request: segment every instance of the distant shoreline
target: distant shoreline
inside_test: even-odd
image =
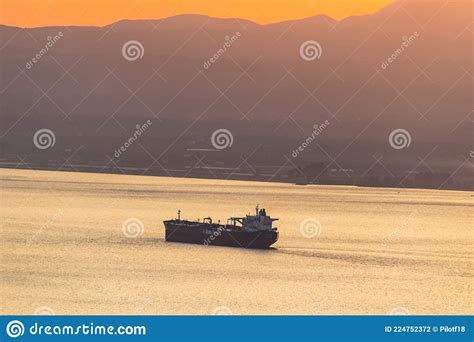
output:
[[[376,188],[400,190],[428,190],[474,192],[474,187],[470,188],[443,187],[442,189],[434,187],[421,187],[414,185],[402,187],[395,187],[388,185],[355,183],[355,184],[339,182],[331,182],[307,183],[296,180],[277,178],[270,180],[263,178],[252,177],[250,174],[235,174],[231,177],[225,177],[224,174],[216,175],[216,177],[208,177],[194,173],[185,176],[181,176],[176,173],[186,173],[188,170],[172,169],[166,170],[174,173],[174,175],[167,174],[166,171],[149,173],[143,173],[143,169],[139,168],[121,168],[122,171],[127,169],[127,173],[122,172],[111,168],[104,168],[103,166],[81,165],[62,166],[59,170],[52,167],[42,166],[22,165],[18,166],[11,163],[0,162],[0,169],[11,170],[21,170],[40,171],[61,172],[84,173],[103,175],[141,176],[150,177],[161,177],[181,179],[196,179],[226,181],[242,181],[251,182],[270,183],[291,184],[301,186],[311,185],[328,186],[339,186],[365,188]]]

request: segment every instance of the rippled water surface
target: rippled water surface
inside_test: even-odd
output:
[[[1,174],[1,314],[30,314],[40,309],[60,314],[203,314],[222,313],[245,314],[473,314],[473,192],[343,187],[339,186],[310,186],[249,182],[10,170],[2,169]],[[253,211],[256,204],[267,209],[267,213],[279,219],[280,240],[269,251],[168,243],[164,241],[163,220],[175,217],[179,208],[183,218],[194,219],[210,216],[222,222],[229,216],[240,216]],[[133,222],[126,234],[138,237],[127,237],[123,230],[124,222]]]

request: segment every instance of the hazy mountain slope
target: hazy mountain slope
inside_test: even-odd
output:
[[[472,29],[472,3],[468,1],[412,1],[397,1],[373,15],[348,18],[339,22],[323,16],[268,25],[260,25],[240,19],[218,19],[195,15],[186,15],[151,21],[123,21],[104,27],[56,27],[32,29],[1,27],[1,140],[4,154],[8,160],[18,153],[55,160],[84,145],[75,158],[97,162],[104,161],[133,134],[136,124],[152,119],[153,125],[140,141],[144,148],[164,163],[189,165],[183,158],[188,148],[212,148],[210,140],[213,131],[219,128],[228,128],[235,138],[232,147],[220,153],[206,156],[207,162],[238,166],[241,155],[250,153],[257,146],[262,146],[253,158],[255,164],[268,163],[278,166],[311,134],[313,125],[329,121],[331,126],[317,139],[324,152],[314,144],[294,160],[296,166],[318,161],[327,162],[336,157],[341,167],[366,169],[374,163],[373,154],[384,156],[384,162],[404,167],[396,172],[410,171],[431,151],[429,165],[433,170],[454,171],[472,149]],[[57,136],[55,148],[38,152],[31,140],[34,132],[43,127],[53,130]],[[135,145],[117,161],[118,165],[145,167],[151,161],[141,147]],[[410,132],[412,140],[410,147],[401,151],[391,148],[388,142],[389,134],[399,127]],[[130,63],[122,55],[122,46],[129,40],[139,41],[144,47],[143,58]],[[300,57],[300,45],[309,40],[318,42],[322,49],[321,59],[306,61]],[[25,65],[60,31],[64,34],[45,55],[28,70]],[[212,65],[204,66],[231,36],[238,37]],[[406,39],[411,40],[399,55],[397,51]],[[398,54],[391,63],[386,60],[393,54]]]

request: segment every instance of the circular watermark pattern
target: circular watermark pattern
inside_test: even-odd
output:
[[[9,322],[6,327],[6,332],[8,336],[12,338],[16,338],[23,335],[25,330],[23,323],[17,320],[13,320]]]
[[[303,60],[308,61],[313,61],[317,59],[320,59],[322,55],[322,48],[320,44],[316,41],[309,40],[300,45],[300,55]]]
[[[34,144],[37,148],[42,150],[47,149],[54,146],[56,141],[56,138],[54,132],[48,129],[41,129],[37,131],[36,131],[33,138],[33,142]]]
[[[395,307],[390,310],[390,315],[409,315],[410,313],[408,309],[404,307]]]
[[[212,311],[212,315],[233,315],[233,314],[230,308],[225,306],[218,306],[220,307],[215,307]]]
[[[144,231],[144,225],[142,221],[136,218],[130,218],[126,220],[125,220],[122,225],[122,230],[124,235],[129,238],[136,238],[142,235]]]
[[[215,131],[214,131],[211,137],[211,141],[212,145],[215,149],[222,150],[232,146],[233,142],[233,136],[231,132],[229,130],[225,129],[219,129]]]
[[[127,42],[122,46],[122,56],[128,61],[135,61],[144,57],[144,48],[141,42],[135,40],[131,40]]]
[[[407,130],[403,129],[395,129],[390,133],[389,138],[389,142],[392,148],[399,150],[402,149],[409,147],[411,143],[411,136],[410,134]]]
[[[300,231],[304,238],[312,238],[321,235],[322,229],[321,223],[316,219],[312,218],[308,218],[303,221],[300,225]]]
[[[34,311],[34,315],[39,315],[43,316],[50,315],[48,316],[55,315],[55,313],[53,309],[47,306],[41,306],[43,307],[39,307]]]

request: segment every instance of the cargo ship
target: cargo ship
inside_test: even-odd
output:
[[[267,215],[265,209],[259,209],[257,205],[255,215],[247,215],[244,217],[230,217],[226,224],[214,223],[210,217],[204,218],[203,220],[191,221],[181,219],[181,211],[178,211],[178,215],[176,219],[164,221],[165,231],[165,240],[171,242],[177,242],[197,244],[201,244],[207,246],[227,246],[234,247],[263,249],[268,248],[275,243],[278,239],[279,234],[277,228],[273,226],[273,222],[278,220]]]

